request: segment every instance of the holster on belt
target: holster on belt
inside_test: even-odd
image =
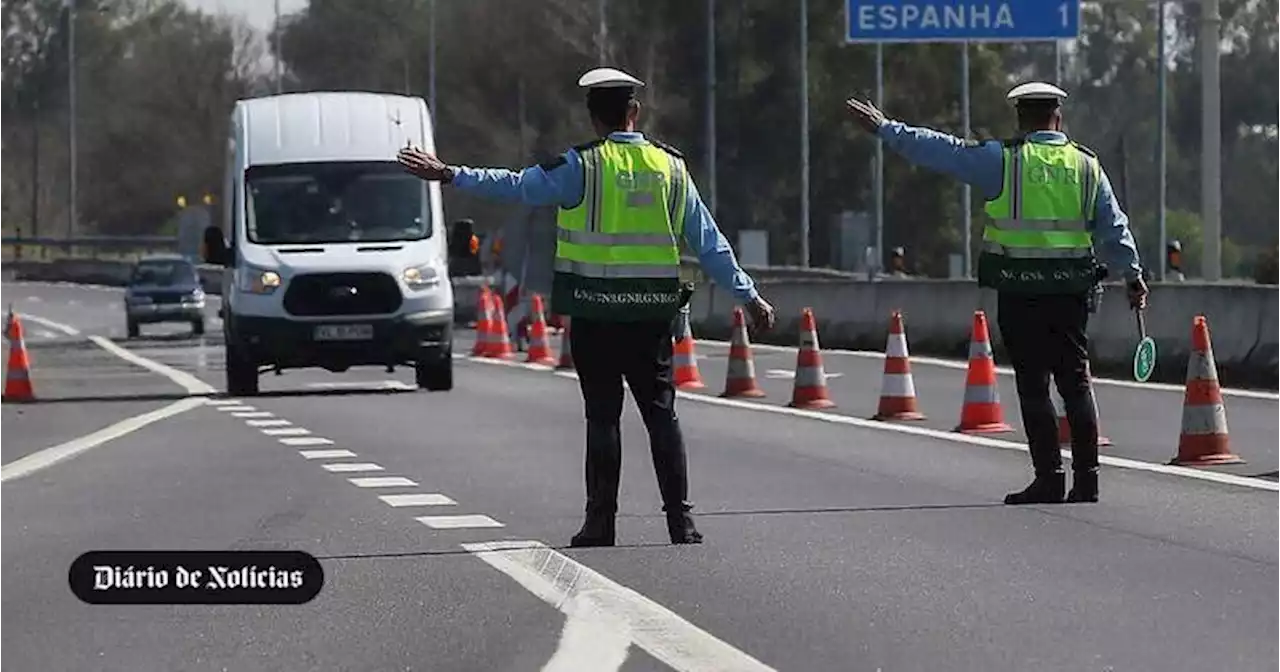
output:
[[[695,284],[692,282],[686,282],[681,285],[680,296],[679,310],[671,325],[671,333],[676,341],[682,340],[686,332],[688,325],[690,313],[690,309],[689,302],[695,290]]]

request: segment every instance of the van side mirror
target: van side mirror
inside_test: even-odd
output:
[[[222,266],[228,266],[230,262],[230,254],[221,230],[218,226],[210,226],[205,229],[203,234],[202,257],[206,263]]]

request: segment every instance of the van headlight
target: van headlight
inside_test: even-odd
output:
[[[430,265],[419,266],[407,268],[403,271],[402,276],[403,281],[412,289],[425,289],[439,284],[440,280],[439,271],[434,267]]]
[[[237,274],[237,289],[243,292],[257,294],[269,294],[275,291],[281,284],[281,279],[278,273],[274,271],[249,267],[241,267]]]

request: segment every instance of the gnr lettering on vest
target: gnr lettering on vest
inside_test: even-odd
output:
[[[1074,167],[1042,163],[1036,163],[1026,166],[1025,173],[1028,182],[1034,184],[1079,184],[1079,171]]]

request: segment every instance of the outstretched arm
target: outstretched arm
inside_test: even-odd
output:
[[[448,165],[435,156],[420,150],[406,148],[399,153],[398,160],[407,171],[425,180],[444,182],[466,192],[491,200],[521,203],[532,206],[562,205],[569,208],[579,202],[582,193],[581,162],[576,152],[571,150],[552,161],[517,171],[500,168],[478,168]]]
[[[910,126],[902,122],[886,120],[879,127],[877,135],[887,147],[913,163],[943,173],[979,189],[988,200],[998,197],[1001,191],[1003,179],[1003,155],[1001,145],[998,141],[977,142],[964,140],[950,134],[927,128]]]
[[[755,300],[759,295],[752,278],[741,268],[731,245],[719,229],[705,204],[701,199],[692,179],[688,179],[688,192],[683,232],[685,241],[697,257],[701,266],[716,283],[730,291],[738,300],[747,303]]]

